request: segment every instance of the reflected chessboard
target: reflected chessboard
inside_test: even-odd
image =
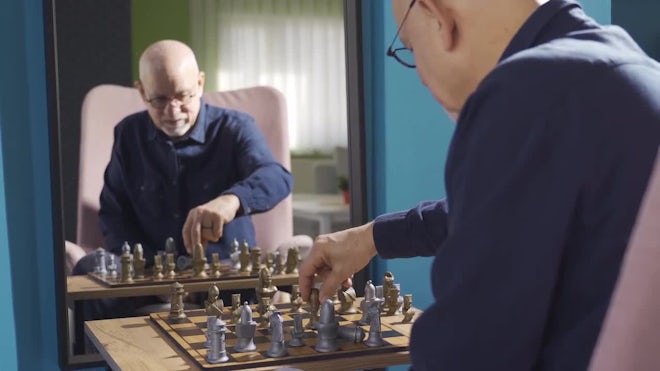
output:
[[[193,277],[193,273],[192,269],[185,270],[176,272],[176,276],[173,278],[164,277],[163,279],[155,279],[151,270],[146,270],[144,278],[133,278],[133,282],[120,282],[120,274],[113,278],[108,275],[103,275],[93,272],[87,273],[91,278],[107,287],[130,287],[160,284],[168,285],[177,282],[184,284],[194,282],[218,282],[228,280],[232,280],[250,278],[258,278],[258,275],[253,275],[249,272],[240,272],[227,264],[221,264],[220,271],[222,275],[218,278],[211,276],[210,271],[206,270],[208,278]]]
[[[206,362],[206,326],[207,316],[204,310],[196,310],[186,311],[187,319],[173,321],[168,319],[169,313],[151,313],[150,318],[163,333],[186,353],[203,369],[224,370],[232,370],[274,366],[299,362],[329,360],[350,357],[359,357],[365,355],[374,355],[408,350],[410,331],[413,323],[401,323],[403,316],[381,316],[381,322],[382,336],[387,345],[371,348],[362,343],[354,343],[343,339],[338,340],[340,348],[336,352],[324,353],[317,352],[314,348],[318,339],[314,330],[306,330],[303,340],[305,345],[301,347],[288,347],[289,355],[281,358],[270,358],[265,354],[270,344],[270,338],[267,328],[259,326],[256,332],[254,342],[257,348],[254,352],[234,353],[232,349],[236,343],[235,326],[228,307],[224,309],[223,319],[227,326],[226,335],[226,349],[229,361],[219,364],[210,364]],[[293,320],[290,314],[291,304],[279,304],[275,306],[281,311],[284,322],[285,339],[288,343],[293,325]],[[360,326],[356,323],[363,315],[359,313],[350,315],[338,315],[339,326]],[[304,306],[303,325],[307,325],[310,317],[309,307]],[[253,319],[259,324],[259,314],[253,309]],[[361,326],[367,334],[370,326]]]

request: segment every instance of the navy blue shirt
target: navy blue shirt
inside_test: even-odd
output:
[[[115,128],[112,156],[104,175],[105,184],[100,197],[100,225],[105,241],[105,249],[120,255],[123,242],[142,243],[148,262],[152,262],[156,251],[163,250],[167,237],[174,237],[179,254],[185,254],[181,232],[189,210],[223,194],[235,194],[240,200],[241,206],[236,218],[223,227],[223,236],[218,243],[209,243],[206,250],[209,260],[211,252],[219,252],[221,258],[227,258],[234,238],[255,245],[254,229],[250,215],[271,209],[292,191],[292,175],[275,161],[262,134],[251,117],[244,113],[212,106],[203,101],[197,120],[186,140],[172,141],[154,125],[146,110],[126,117]]]
[[[413,325],[410,356],[415,370],[586,370],[607,309],[619,269],[660,142],[660,65],[646,56],[622,28],[601,26],[584,14],[576,2],[552,0],[533,13],[511,41],[496,68],[481,82],[462,110],[449,151],[445,176],[447,199],[440,202],[426,202],[409,211],[382,216],[375,220],[374,237],[379,255],[386,257],[434,256],[431,275],[434,302]]]

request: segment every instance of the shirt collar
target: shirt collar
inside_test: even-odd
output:
[[[196,122],[189,134],[185,140],[193,140],[201,144],[205,142],[208,123],[206,117],[207,105],[203,98],[201,98],[200,105],[200,110],[197,117]],[[156,127],[150,115],[147,114],[149,124],[147,130],[147,139],[150,141],[160,138],[166,141],[171,140],[163,132]]]
[[[560,12],[575,7],[581,7],[577,2],[570,0],[550,0],[535,11],[531,15],[518,31],[511,41],[499,61],[501,61],[520,51],[527,49],[542,42],[546,37],[551,35],[545,35],[547,31],[554,32],[546,29],[552,19]]]

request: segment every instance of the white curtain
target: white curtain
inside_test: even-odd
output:
[[[272,86],[282,91],[287,99],[291,150],[301,152],[315,151],[330,152],[337,146],[347,146],[346,86],[343,11],[341,0],[190,0],[192,32],[192,46],[207,77],[206,90],[226,90],[258,85]]]

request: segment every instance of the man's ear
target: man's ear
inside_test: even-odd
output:
[[[205,77],[205,73],[202,71],[199,72],[198,81],[198,87],[200,94],[203,93],[204,89]]]
[[[436,22],[440,32],[441,40],[446,51],[450,51],[456,48],[458,37],[458,31],[454,11],[447,6],[442,1],[436,0],[419,0],[419,5],[427,14],[435,20],[432,21]]]
[[[137,88],[142,98],[146,103],[147,99],[147,98],[145,94],[144,88],[142,84],[139,80],[135,80],[134,83],[134,87]]]

